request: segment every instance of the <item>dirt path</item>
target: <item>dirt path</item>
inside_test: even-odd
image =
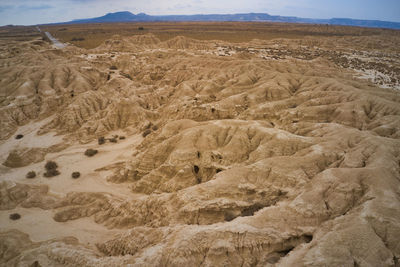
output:
[[[52,36],[49,32],[45,32],[46,36],[50,39],[55,47],[61,49],[67,46],[66,44],[62,43]]]

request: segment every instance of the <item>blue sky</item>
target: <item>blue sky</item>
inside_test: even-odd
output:
[[[24,25],[68,21],[75,19],[101,16],[109,12],[122,11],[130,11],[134,13],[142,12],[153,15],[216,13],[226,13],[257,12],[268,13],[272,15],[294,16],[312,18],[323,18],[342,17],[361,19],[371,19],[395,21],[400,22],[400,0],[184,0],[71,0],[0,0],[0,25],[13,24]]]

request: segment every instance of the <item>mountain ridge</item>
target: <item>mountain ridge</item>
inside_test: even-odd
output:
[[[396,22],[376,20],[368,20],[345,18],[317,19],[296,17],[294,16],[287,16],[271,15],[267,13],[247,13],[225,14],[205,14],[183,15],[158,15],[156,16],[143,13],[134,14],[128,11],[119,11],[121,12],[107,13],[106,15],[98,17],[82,19],[78,19],[66,22],[52,23],[50,24],[70,24],[93,23],[129,22],[176,21],[176,22],[193,21],[232,21],[255,22],[280,22],[299,23],[322,24],[334,25],[366,27],[381,28],[400,29],[400,22]]]

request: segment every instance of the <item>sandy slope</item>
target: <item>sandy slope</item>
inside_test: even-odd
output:
[[[0,186],[0,264],[7,266],[28,266],[36,262],[42,266],[229,266],[393,266],[399,265],[400,207],[400,94],[397,90],[399,73],[398,50],[393,44],[399,36],[371,36],[368,45],[360,46],[365,37],[336,38],[336,50],[332,48],[332,39],[253,41],[247,44],[232,44],[200,41],[179,37],[163,42],[151,35],[123,38],[117,36],[90,52],[70,46],[62,50],[54,50],[41,41],[1,43],[1,78]],[[380,72],[392,78],[383,84],[378,79],[370,81],[357,78],[354,69],[379,68]],[[50,160],[57,162],[61,174],[50,178],[43,177],[45,163]],[[98,154],[88,158],[83,152],[90,148],[99,150]],[[15,222],[9,219],[10,213],[19,213],[22,217]],[[25,178],[26,173],[33,170],[38,176],[32,179]],[[78,179],[70,178],[73,171],[82,173]],[[106,136],[106,144],[98,144],[97,138]],[[356,60],[361,53],[368,64]],[[379,49],[373,47],[384,41],[386,45]],[[376,63],[378,53],[386,60]],[[115,144],[108,139],[118,134]],[[15,139],[16,134],[23,134],[23,139]]]

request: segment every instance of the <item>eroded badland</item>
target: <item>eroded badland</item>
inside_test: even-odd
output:
[[[237,41],[187,37],[188,29],[166,33],[161,30],[107,37],[100,45],[90,49],[79,47],[79,41],[60,50],[43,40],[35,28],[2,27],[0,36],[0,266],[165,266],[399,266],[400,250],[400,69],[400,31],[310,25],[264,24],[279,30],[279,38],[251,38],[239,37],[252,32],[234,30],[243,24],[227,24],[229,33],[220,28],[221,36],[239,36]],[[77,25],[45,29],[64,42]],[[51,176],[45,166],[48,161],[56,162],[59,175]],[[98,150],[96,154],[84,153],[88,149]],[[80,172],[80,177],[71,178],[72,172]],[[35,177],[25,178],[33,170]],[[269,36],[260,30],[259,36]]]

